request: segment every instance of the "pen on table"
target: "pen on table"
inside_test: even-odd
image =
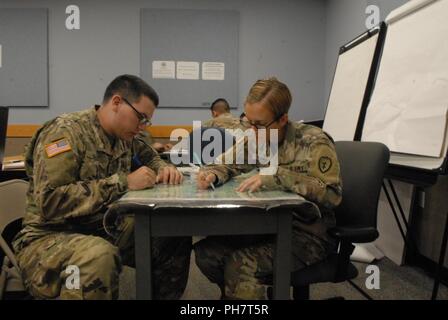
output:
[[[199,167],[202,167],[202,165],[201,161],[198,156],[194,151],[193,154],[194,160],[196,160],[198,164]],[[212,181],[210,184],[211,188],[215,191],[215,187]]]

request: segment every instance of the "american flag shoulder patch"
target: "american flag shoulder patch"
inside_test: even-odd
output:
[[[50,158],[59,154],[65,152],[72,150],[72,149],[67,139],[64,138],[46,145],[45,148],[46,153],[48,157],[49,158]]]

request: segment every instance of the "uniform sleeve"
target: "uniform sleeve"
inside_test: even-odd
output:
[[[150,145],[151,145],[155,142],[154,139],[151,134],[147,131],[145,131],[145,135],[144,135],[146,140],[145,141]]]
[[[284,165],[279,165],[276,175],[262,175],[263,188],[267,189],[282,188],[296,193],[317,204],[327,208],[332,208],[336,206],[341,202],[342,196],[342,186],[340,176],[340,169],[339,164],[333,143],[326,136],[315,140],[301,152],[296,151],[296,154],[301,154],[292,164]]]
[[[79,177],[79,172],[84,153],[82,137],[75,134],[73,128],[59,127],[41,135],[34,149],[34,166],[33,171],[34,197],[45,219],[50,220],[60,220],[96,214],[127,191],[127,176],[123,173],[116,173],[104,179],[81,181]]]
[[[219,164],[215,164],[204,166],[203,170],[215,174],[217,178],[217,182],[216,185],[220,185],[226,182],[235,176],[245,173],[249,172],[257,168],[256,162],[253,164],[249,163],[248,146],[247,139],[245,139],[239,142],[238,142],[231,148],[220,156],[218,158]],[[244,156],[242,160],[238,160],[237,152],[239,154],[243,154]],[[240,152],[238,148],[239,143],[244,152]],[[234,161],[228,160],[230,159]]]
[[[214,121],[213,117],[212,119],[207,120],[203,122],[202,123],[202,127],[207,127],[205,128],[212,127],[213,127]]]
[[[147,135],[140,134],[133,140],[133,154],[137,156],[142,165],[149,167],[157,173],[161,169],[169,165],[168,163],[161,159],[157,151],[151,146],[150,141]]]
[[[257,167],[254,165],[224,165],[218,164],[220,165],[210,165],[204,166],[204,171],[210,172],[216,175],[217,181],[214,185],[221,185],[229,180],[233,177],[251,171]]]

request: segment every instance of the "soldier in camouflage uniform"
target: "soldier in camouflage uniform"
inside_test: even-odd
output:
[[[158,103],[158,95],[147,83],[135,76],[123,75],[113,80],[106,90],[102,105],[83,111],[62,115],[46,123],[33,137],[25,153],[26,171],[31,183],[27,195],[27,210],[22,229],[16,237],[13,244],[26,286],[34,297],[40,299],[116,299],[118,295],[118,281],[122,263],[134,267],[134,219],[132,215],[120,216],[114,223],[114,237],[106,234],[103,225],[103,216],[108,206],[129,190],[137,190],[152,187],[156,182],[177,184],[182,182],[182,175],[173,167],[161,160],[143,133]],[[178,299],[182,294],[187,282],[191,249],[191,237],[179,238],[155,238],[153,242],[154,286],[155,297],[161,299]],[[79,288],[67,285],[66,280],[72,274],[66,270],[70,266],[77,266],[80,275]],[[131,173],[131,161],[138,156],[141,167]]]
[[[314,215],[301,212],[293,216],[292,258],[291,272],[323,260],[335,247],[335,241],[325,231],[336,224],[332,209],[341,202],[342,190],[339,165],[332,139],[319,128],[309,125],[289,122],[287,114],[292,100],[288,87],[274,78],[257,81],[251,89],[245,103],[245,117],[257,134],[259,129],[266,129],[267,142],[269,143],[269,130],[278,129],[278,168],[269,174],[257,174],[243,181],[237,189],[239,192],[277,189],[294,192],[317,204],[323,217],[316,219]],[[272,236],[207,237],[194,245],[197,265],[206,276],[220,287],[224,298],[237,299],[264,299],[270,296],[272,277],[274,241]],[[255,164],[213,164],[203,168],[198,175],[197,182],[199,189],[207,189],[211,183],[219,185],[242,173],[248,172],[260,166]]]
[[[237,129],[241,127],[240,119],[233,116],[230,111],[230,107],[228,103],[225,99],[219,98],[214,101],[211,106],[212,119],[210,119],[202,123],[202,127],[214,127],[230,129]]]
[[[202,126],[205,127],[223,128],[228,129],[237,129],[242,128],[242,123],[241,125],[240,119],[235,117],[229,112],[230,113],[225,113],[220,115],[215,118],[210,119],[204,122],[203,122]]]

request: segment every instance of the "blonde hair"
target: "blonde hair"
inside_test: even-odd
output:
[[[263,102],[272,112],[276,118],[288,113],[290,107],[292,102],[292,97],[290,92],[287,86],[274,77],[270,77],[270,78],[258,80],[251,88],[249,92],[245,102],[250,104],[254,103]]]

